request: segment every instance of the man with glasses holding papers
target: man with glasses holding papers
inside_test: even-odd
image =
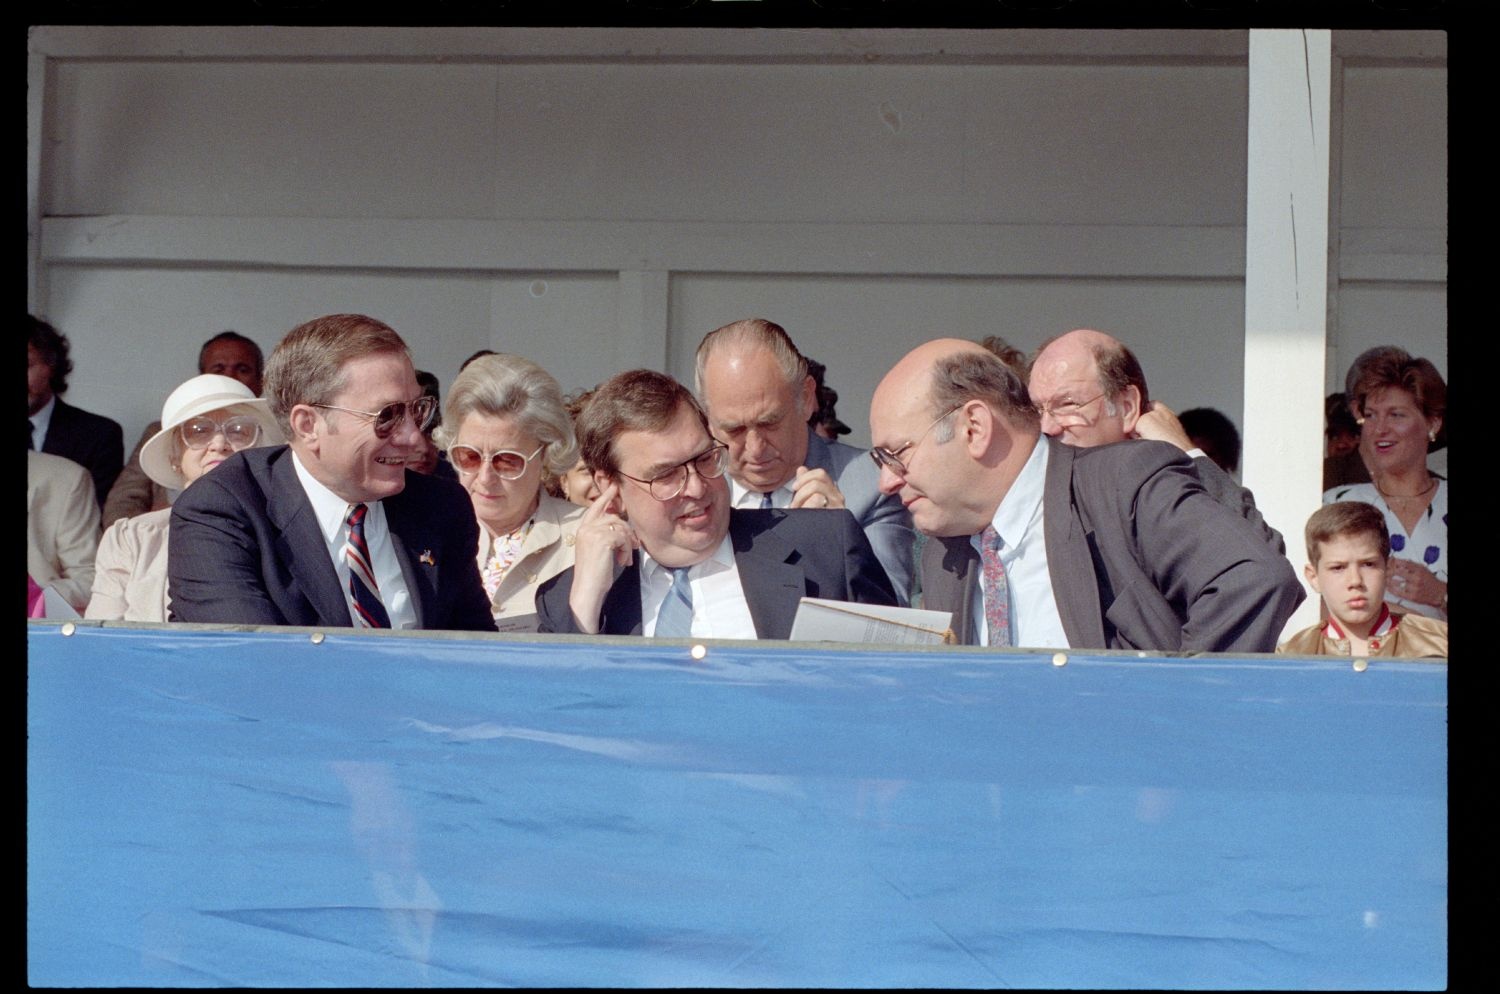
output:
[[[367,316],[343,314],[318,318],[291,331],[274,350],[265,369],[265,393],[290,445],[240,451],[183,493],[172,509],[168,570],[172,620],[188,622],[494,631],[494,625],[474,557],[478,527],[463,489],[455,482],[407,471],[420,452],[421,433],[436,414],[436,401],[419,388],[405,343],[391,328]]]
[[[574,566],[543,585],[536,596],[540,632],[760,639],[786,639],[803,596],[893,606],[896,594],[856,519],[846,509],[731,509],[726,478],[727,452],[709,433],[703,411],[691,393],[671,377],[648,369],[618,374],[600,386],[576,424],[584,462],[591,468],[601,492],[579,523]]]

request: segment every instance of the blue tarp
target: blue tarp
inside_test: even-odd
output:
[[[1059,667],[1050,654],[898,650],[768,643],[712,644],[700,662],[679,642],[222,630],[29,623],[28,972],[36,985],[441,985],[1443,988],[1447,975],[1446,664],[1294,659],[1073,654]]]

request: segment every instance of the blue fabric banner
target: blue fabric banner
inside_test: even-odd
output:
[[[29,623],[28,970],[32,985],[747,986],[1442,988],[1447,981],[1446,663],[1329,660],[1076,654],[1057,666],[1051,654],[896,650],[772,643],[711,644],[700,661],[682,644],[621,640],[114,627]]]

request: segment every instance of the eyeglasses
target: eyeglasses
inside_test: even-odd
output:
[[[190,449],[196,450],[206,448],[218,434],[222,434],[231,448],[236,451],[254,446],[259,438],[261,427],[258,419],[247,415],[233,416],[221,423],[207,417],[196,417],[182,423],[179,430],[183,443]]]
[[[907,466],[899,457],[901,453],[914,448],[940,423],[965,405],[959,404],[934,420],[915,440],[906,443],[894,450],[878,447],[872,448],[869,453],[879,469],[889,469],[897,476],[904,478],[908,472]]]
[[[455,444],[448,449],[449,459],[460,473],[476,474],[487,462],[500,479],[517,480],[525,474],[528,465],[547,445],[543,443],[528,456],[513,450],[500,450],[484,454],[469,445]]]
[[[621,472],[621,476],[647,487],[652,497],[659,501],[669,501],[680,495],[687,485],[690,469],[704,480],[719,479],[727,468],[727,446],[716,443],[709,448],[648,480],[637,478]]]
[[[390,403],[373,413],[326,404],[310,404],[310,406],[349,413],[373,420],[373,431],[378,438],[387,438],[394,432],[401,421],[408,414],[418,431],[425,432],[433,420],[437,410],[437,400],[426,394],[411,401]]]
[[[1103,398],[1106,394],[1102,393],[1088,400],[1080,402],[1069,399],[1055,405],[1049,404],[1032,405],[1040,417],[1051,417],[1062,428],[1083,426],[1089,423],[1087,416],[1083,412],[1084,408]]]

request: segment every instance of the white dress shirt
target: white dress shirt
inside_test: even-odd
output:
[[[731,477],[730,482],[732,507],[742,509],[759,509],[763,507],[764,492],[747,489]],[[788,508],[794,495],[790,481],[771,492],[773,508]]]
[[[54,394],[39,411],[29,416],[32,427],[32,443],[35,451],[42,451],[57,399]]]
[[[1044,497],[1049,448],[1046,438],[1038,439],[1031,455],[997,509],[991,523],[1002,539],[1000,558],[1008,581],[1010,644],[1019,647],[1042,648],[1066,648],[1069,643],[1061,621],[1048,567],[1043,523]],[[973,606],[978,644],[989,645],[989,639],[982,583],[976,583]],[[979,536],[970,537],[972,546],[982,554]]]
[[[689,583],[693,601],[692,637],[731,639],[757,639],[758,635],[745,598],[730,539],[727,533],[710,558],[689,568]],[[660,610],[671,588],[672,576],[670,569],[660,565],[642,548],[640,555],[640,581],[642,604],[642,631],[645,636],[653,636]]]
[[[393,629],[415,629],[416,613],[390,535],[381,501],[370,501],[364,523],[364,531],[380,599],[386,609]],[[356,617],[349,588],[349,567],[342,553],[349,531],[347,521],[352,505],[317,481],[293,451],[292,457],[297,476],[311,504],[352,618]]]

